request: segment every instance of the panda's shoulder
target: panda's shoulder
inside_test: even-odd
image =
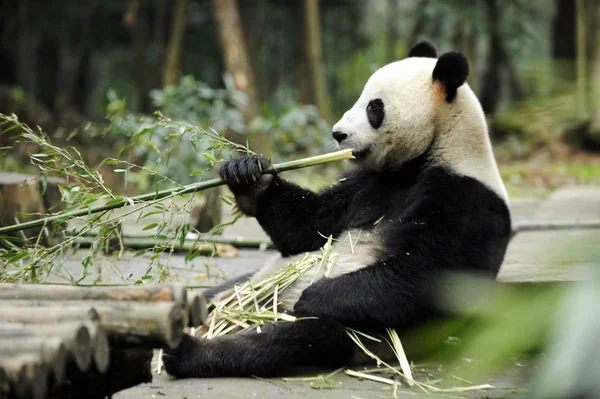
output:
[[[473,215],[479,212],[490,212],[497,213],[507,218],[510,218],[508,206],[504,199],[491,188],[484,183],[472,177],[456,173],[444,167],[435,167],[428,170],[422,180],[422,182],[414,194],[423,198],[428,198],[438,203],[451,210],[459,210],[468,215]]]

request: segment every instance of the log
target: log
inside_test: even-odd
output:
[[[95,367],[100,373],[104,373],[108,370],[110,362],[110,347],[107,334],[101,326],[99,322],[86,322],[87,327],[91,337],[93,350],[93,358]]]
[[[60,310],[70,310],[76,315],[78,310],[80,315],[95,310],[99,316],[99,323],[106,332],[111,344],[148,348],[177,347],[183,335],[183,328],[188,325],[188,313],[186,308],[183,304],[175,302],[157,302],[151,303],[132,301],[85,301],[81,302],[69,301],[25,300],[13,300],[0,303],[0,320],[8,314],[11,319],[5,321],[29,322],[34,323],[38,316],[48,313],[44,322],[50,321],[55,317],[60,317]],[[85,321],[85,316],[80,318]]]
[[[8,397],[10,392],[10,382],[8,378],[8,376],[5,370],[0,365],[0,397],[5,398],[3,397]]]
[[[109,369],[104,375],[95,370],[91,370],[85,373],[78,373],[69,376],[69,384],[64,384],[54,389],[49,396],[49,399],[77,399],[81,398],[92,399],[104,399],[111,396],[115,393],[142,383],[152,382],[151,362],[153,354],[153,350],[136,348],[130,349],[125,349],[111,348],[110,356],[111,362]]]
[[[173,301],[185,304],[187,303],[187,291],[184,285],[159,285],[137,286],[113,287],[81,287],[37,284],[0,284],[0,299],[26,299],[49,300],[100,300],[133,301],[155,302],[160,301]]]
[[[50,306],[44,307],[31,307],[24,309],[24,307],[12,305],[15,301],[4,301],[0,303],[0,322],[12,322],[29,324],[44,323],[59,323],[71,321],[94,321],[99,322],[100,318],[99,314],[91,305],[76,305],[70,304],[70,306],[62,305],[54,307]]]
[[[111,344],[130,347],[134,346],[144,348],[175,348],[180,342],[183,335],[183,328],[188,325],[186,308],[181,304],[169,302],[150,303],[128,302],[120,302],[95,306],[101,317],[101,324],[107,333]]]
[[[12,225],[17,221],[21,222],[38,219],[43,216],[52,206],[52,211],[59,211],[63,209],[65,205],[61,205],[61,195],[57,184],[66,184],[61,179],[53,178],[47,178],[45,186],[42,182],[41,179],[35,176],[9,172],[0,172],[0,226]],[[35,227],[24,231],[24,235],[28,238],[37,237],[41,231],[41,227]],[[45,244],[48,241],[44,238],[41,242]],[[33,214],[30,216],[24,216],[21,214]],[[19,236],[19,234],[11,234],[14,236]],[[67,225],[62,224],[63,228]]]
[[[189,295],[189,327],[197,327],[203,325],[206,321],[208,314],[208,308],[205,297],[199,293],[195,292],[191,292]]]
[[[40,193],[37,180],[34,177],[15,173],[2,172],[0,175],[0,226],[13,225],[16,221],[21,222],[39,218],[45,213],[43,199]],[[41,227],[24,230],[24,235],[28,238],[37,236],[41,231]],[[32,216],[25,217],[20,214],[32,214]],[[12,234],[18,238],[18,234]]]
[[[39,324],[5,323],[0,326],[0,340],[22,337],[57,337],[63,340],[68,355],[68,360],[74,363],[80,371],[86,371],[90,368],[94,349],[88,326],[85,322],[79,322],[75,321],[58,324]]]
[[[55,381],[58,385],[63,382],[65,378],[65,373],[67,361],[67,352],[64,344],[60,338],[56,337],[12,337],[10,338],[0,338],[0,355],[10,357],[22,354],[29,353],[39,356],[40,360],[50,369]]]
[[[39,356],[30,353],[28,354],[23,354],[13,357],[8,357],[0,356],[0,367],[5,373],[10,383],[10,389],[13,396],[19,398],[45,399],[47,395],[48,391],[49,372],[47,367],[40,361]]]

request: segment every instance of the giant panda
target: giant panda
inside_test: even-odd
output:
[[[232,376],[275,376],[301,365],[340,367],[356,360],[358,348],[346,334],[345,327],[382,331],[387,327],[405,330],[441,314],[437,293],[444,288],[446,274],[452,272],[471,273],[495,278],[502,262],[509,239],[511,226],[507,194],[494,159],[483,112],[477,98],[466,83],[469,67],[466,58],[458,52],[448,52],[437,58],[436,48],[427,42],[421,42],[411,49],[407,58],[384,66],[371,76],[358,100],[333,127],[333,137],[340,147],[353,149],[354,165],[337,183],[319,192],[312,192],[274,175],[260,174],[271,164],[264,156],[252,156],[226,161],[219,171],[233,193],[240,212],[256,218],[281,254],[281,258],[250,276],[243,276],[206,293],[210,298],[246,279],[261,280],[308,252],[320,250],[331,234],[335,238],[334,251],[340,255],[330,275],[301,279],[280,296],[282,308],[298,316],[308,316],[295,322],[274,323],[260,333],[252,332],[207,340],[186,335],[178,348],[163,352],[166,372],[177,378]]]

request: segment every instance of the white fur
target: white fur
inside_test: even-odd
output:
[[[344,233],[333,243],[330,258],[337,254],[336,262],[328,271],[322,270],[315,266],[303,275],[293,284],[279,295],[279,301],[282,310],[291,311],[305,289],[313,283],[324,277],[336,277],[359,270],[372,264],[376,261],[380,246],[376,233],[372,231],[366,232],[359,230],[351,230]],[[261,281],[281,271],[291,263],[300,261],[306,254],[301,254],[295,256],[284,258],[279,257],[259,270],[256,274],[252,276],[251,281],[256,282]],[[320,255],[321,251],[315,251],[309,255]]]
[[[487,186],[508,203],[508,197],[493,155],[483,112],[478,100],[467,84],[460,86],[456,98],[450,103],[445,102],[440,83],[433,81],[432,75],[437,59],[414,57],[386,65],[372,75],[355,104],[332,129],[348,134],[348,138],[339,147],[352,148],[359,151],[371,146],[373,152],[362,162],[376,169],[391,165],[399,165],[424,153],[433,142],[433,161],[449,168],[458,174],[473,177]],[[378,98],[383,101],[385,114],[382,126],[378,129],[373,129],[368,122],[366,109],[369,102]]]

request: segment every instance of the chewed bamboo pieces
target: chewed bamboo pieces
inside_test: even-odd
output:
[[[239,333],[255,327],[258,332],[265,322],[286,321],[291,322],[295,321],[296,317],[280,311],[278,301],[280,293],[284,291],[299,279],[304,279],[310,283],[314,283],[306,274],[316,268],[316,276],[323,275],[328,277],[337,259],[337,254],[333,252],[333,238],[329,237],[328,241],[323,247],[320,254],[305,254],[300,261],[290,263],[278,273],[258,282],[247,282],[233,288],[233,292],[217,301],[213,312],[209,315],[208,330],[203,336],[207,339],[222,335]]]

